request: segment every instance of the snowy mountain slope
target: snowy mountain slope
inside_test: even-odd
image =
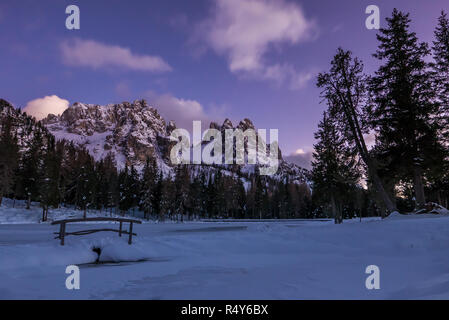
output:
[[[25,113],[21,112],[20,109],[16,109],[8,102],[0,98],[0,130],[3,123],[3,119],[9,118],[13,119],[11,126],[11,134],[16,137],[19,147],[21,153],[27,150],[32,142],[35,135],[40,135],[43,141],[46,141],[51,135],[48,129],[39,122]]]

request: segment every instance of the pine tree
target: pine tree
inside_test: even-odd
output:
[[[149,158],[147,158],[143,171],[141,184],[142,188],[141,203],[142,210],[144,211],[144,218],[149,219],[150,214],[154,214],[153,203],[153,195],[156,183],[157,177],[157,170],[155,161],[151,163]]]
[[[133,179],[130,170],[126,164],[125,169],[119,173],[119,178],[118,176],[119,184],[119,192],[120,196],[119,201],[119,208],[123,215],[129,211],[133,207],[134,200]]]
[[[176,189],[174,183],[170,174],[164,179],[162,179],[162,172],[161,175],[162,186],[161,201],[161,210],[158,218],[162,221],[165,220],[165,216],[168,215],[170,218],[176,211],[176,205],[175,207],[176,199],[175,197],[176,193]]]
[[[437,90],[439,102],[441,105],[442,112],[440,113],[443,130],[443,134],[446,141],[449,141],[449,20],[446,13],[443,10],[438,20],[438,25],[435,31],[435,38],[432,49],[433,53],[434,63],[432,64],[434,71],[434,86]]]
[[[201,208],[201,181],[199,176],[195,175],[191,184],[190,183],[188,198],[188,218],[189,220],[193,217],[191,216],[199,215]]]
[[[39,189],[40,197],[40,201],[43,211],[42,217],[42,221],[46,221],[48,216],[48,211],[50,206],[57,207],[60,202],[60,192],[59,188],[60,176],[60,160],[57,155],[56,150],[55,141],[53,137],[47,141],[47,145],[45,150],[43,163],[40,169]]]
[[[431,76],[425,59],[430,52],[427,44],[419,42],[415,33],[410,31],[410,22],[409,15],[394,9],[392,17],[387,19],[388,27],[381,30],[377,37],[380,44],[374,57],[383,62],[370,82],[374,103],[368,108],[372,127],[377,133],[377,143],[382,146],[382,151],[393,156],[393,161],[402,163],[402,166],[408,170],[410,178],[413,182],[417,207],[423,207],[426,202],[424,191],[424,171],[432,151],[428,148],[437,144],[438,123],[434,119],[439,110],[438,105],[435,101],[435,91],[432,85]]]
[[[255,168],[255,172],[253,182],[253,186],[252,186],[254,194],[254,215],[253,217],[257,218],[262,219],[263,202],[264,200],[265,189],[263,185],[262,180],[259,169],[259,168],[256,164]]]
[[[438,24],[434,33],[435,37],[432,48],[434,61],[432,65],[433,69],[434,87],[437,91],[438,101],[441,107],[438,117],[441,125],[441,139],[446,146],[446,156],[449,151],[449,20],[446,13],[443,10],[438,20]],[[432,167],[430,172],[432,184],[431,189],[436,196],[435,201],[446,207],[448,206],[449,192],[449,166],[447,155],[443,160],[443,164],[437,165]]]
[[[19,158],[19,150],[17,142],[17,138],[12,130],[13,124],[14,119],[10,116],[5,116],[1,122],[0,135],[0,205],[2,204],[3,197],[13,192],[13,188],[16,168]]]
[[[92,158],[89,154],[87,150],[82,149],[77,152],[77,169],[75,173],[76,202],[76,203],[83,211],[83,217],[86,218],[87,216],[87,210],[92,204],[93,198],[95,197],[93,191],[95,185],[94,162]]]
[[[321,96],[326,100],[329,108],[329,116],[336,120],[338,129],[344,137],[358,153],[359,157],[364,161],[368,171],[368,175],[382,199],[388,211],[392,212],[396,211],[396,207],[391,197],[386,191],[384,185],[379,176],[378,171],[378,165],[376,161],[370,154],[363,135],[368,132],[362,111],[366,98],[366,77],[363,73],[363,64],[358,58],[352,58],[352,53],[339,48],[331,63],[331,70],[327,73],[320,73],[318,77],[317,86],[323,89]]]
[[[152,207],[153,211],[156,216],[160,216],[163,214],[162,210],[163,196],[164,180],[162,171],[161,169],[157,175],[154,188],[152,195],[151,202],[152,200]]]
[[[30,209],[31,201],[33,199],[37,199],[39,192],[39,174],[40,166],[42,165],[44,144],[42,131],[35,128],[33,136],[22,158],[22,170],[21,177],[22,183],[24,187],[24,191],[27,201],[27,209]]]
[[[177,219],[180,214],[181,216],[181,221],[183,218],[186,213],[188,206],[188,200],[190,181],[190,176],[187,165],[178,165],[176,168],[174,184],[175,186],[175,212]]]
[[[129,178],[129,189],[131,200],[130,200],[133,211],[134,213],[134,209],[139,206],[140,202],[141,192],[140,178],[138,173],[134,166],[131,166]]]
[[[94,203],[95,208],[101,210],[107,206],[108,200],[108,187],[107,174],[105,164],[103,158],[97,163],[95,165],[95,178],[96,184],[94,194],[95,194]]]
[[[106,207],[108,207],[112,216],[112,209],[117,207],[119,200],[119,185],[117,169],[114,156],[111,152],[105,157],[104,162],[106,173],[106,181],[107,185],[104,190],[107,190],[107,194]]]
[[[312,172],[313,190],[315,201],[318,203],[330,204],[335,223],[343,223],[343,215],[341,210],[343,198],[346,192],[353,186],[358,183],[360,176],[356,161],[356,155],[346,142],[344,136],[340,135],[332,118],[325,112],[322,121],[318,124],[319,130],[314,134],[318,142],[314,146],[314,159],[312,162]]]
[[[211,218],[216,216],[217,202],[216,204],[217,195],[216,195],[218,191],[217,191],[215,183],[216,181],[216,176],[211,174],[210,173],[207,185],[204,191],[205,200],[206,214],[208,218]]]
[[[144,212],[145,218],[149,219],[149,215],[159,215],[161,210],[161,206],[163,187],[163,176],[161,171],[159,171],[156,160],[154,159],[147,159],[146,163],[144,167],[143,172],[141,186],[141,206]]]
[[[243,218],[245,217],[246,213],[246,192],[245,187],[241,178],[237,177],[237,185],[235,186],[237,194],[236,196],[237,206],[237,211],[238,217]]]
[[[209,180],[206,176],[206,175],[203,170],[200,175],[200,193],[198,197],[199,197],[199,215],[202,217],[206,217],[208,216],[209,208],[209,201],[210,197],[209,190],[209,185],[208,187]]]

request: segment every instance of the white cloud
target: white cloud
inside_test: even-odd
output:
[[[306,169],[311,169],[311,163],[313,159],[313,150],[305,150],[301,148],[296,150],[296,151],[289,155],[284,157],[284,161],[285,160],[289,162],[294,163]]]
[[[292,65],[287,64],[267,63],[266,54],[271,47],[286,44],[294,45],[307,40],[313,36],[315,29],[314,22],[306,18],[302,9],[299,5],[281,0],[215,0],[215,5],[212,17],[199,25],[198,31],[205,40],[207,45],[220,54],[225,55],[228,59],[228,66],[231,72],[243,74],[254,78],[274,80],[279,83],[289,81],[291,90],[302,87],[309,78],[296,71]]]
[[[315,74],[312,72],[301,72],[299,73],[295,73],[291,75],[290,88],[292,90],[297,90],[305,87],[307,83],[315,77]]]
[[[69,101],[62,99],[55,95],[50,96],[46,96],[43,98],[36,99],[28,102],[23,111],[39,120],[42,120],[50,114],[59,115],[63,113],[69,106]]]
[[[160,56],[140,55],[132,53],[130,49],[118,46],[104,44],[96,41],[90,40],[75,39],[71,41],[65,41],[61,43],[60,47],[64,63],[71,66],[81,66],[90,67],[96,69],[100,68],[115,67],[131,70],[154,72],[167,72],[173,70]]]
[[[179,98],[169,94],[158,94],[152,91],[148,91],[145,95],[149,99],[150,104],[154,106],[166,121],[174,120],[178,128],[184,128],[190,130],[192,127],[192,121],[202,121],[203,125],[208,126],[210,122],[216,120],[217,114],[213,115],[206,112],[202,104],[195,100]],[[217,113],[221,112],[219,109]]]
[[[300,148],[298,149],[292,154],[297,155],[303,155],[307,153],[303,150],[305,149]]]

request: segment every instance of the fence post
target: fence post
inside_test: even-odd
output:
[[[64,246],[65,229],[65,223],[61,223],[60,228],[60,232],[61,246]]]
[[[133,222],[130,222],[129,233],[129,239],[128,244],[131,245],[132,243],[132,238],[133,226]]]

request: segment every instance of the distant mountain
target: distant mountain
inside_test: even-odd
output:
[[[59,116],[51,115],[39,122],[14,108],[4,100],[0,100],[0,115],[8,112],[13,114],[19,125],[17,127],[19,139],[24,148],[35,130],[40,130],[44,135],[52,135],[58,140],[66,140],[86,149],[97,161],[104,158],[109,154],[113,155],[119,169],[132,165],[139,170],[143,167],[147,158],[154,159],[166,175],[174,173],[174,167],[169,159],[171,147],[176,143],[169,139],[171,132],[177,127],[173,121],[167,122],[159,115],[158,111],[144,100],[137,100],[132,103],[126,102],[104,106],[91,104],[75,103]],[[308,182],[308,171],[295,164],[283,160],[279,149],[279,170],[269,179],[284,180],[300,184]],[[239,175],[248,182],[257,165],[246,164],[242,165],[222,165],[194,165],[192,172],[196,173],[205,172],[209,174],[220,168],[226,173]],[[243,130],[256,128],[249,119],[244,119],[235,128],[230,120],[226,119],[222,125],[212,122],[209,127],[224,132],[225,129],[238,128]]]

